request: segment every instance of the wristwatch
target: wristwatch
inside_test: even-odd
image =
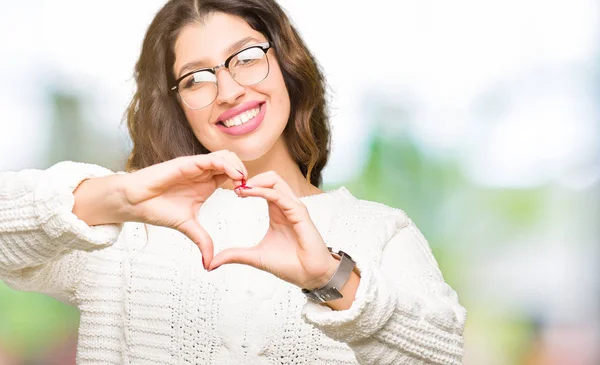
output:
[[[322,303],[342,298],[343,296],[339,291],[346,283],[348,281],[355,266],[355,262],[350,256],[341,250],[337,253],[333,252],[331,247],[327,248],[333,256],[340,261],[340,262],[336,271],[329,281],[323,286],[317,289],[313,290],[302,289],[302,292],[311,300],[317,302]]]

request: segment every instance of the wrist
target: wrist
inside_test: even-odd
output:
[[[338,268],[340,261],[331,255],[330,254],[326,264],[326,269],[323,275],[321,275],[313,280],[302,288],[304,289],[311,290],[315,290],[320,288],[327,284],[331,279],[334,275]]]
[[[354,293],[343,290],[348,282],[353,278],[355,266],[354,260],[346,253],[342,251],[337,252],[333,252],[332,248],[328,246],[328,249],[334,258],[338,260],[339,262],[334,273],[331,277],[325,284],[318,288],[311,290],[305,288],[301,291],[311,300],[322,303],[335,301],[352,296],[350,303],[353,299]]]
[[[355,301],[356,295],[361,278],[355,271],[353,271],[348,281],[340,290],[342,297],[341,299],[335,300],[328,302],[322,303],[325,305],[336,311],[346,310],[350,308]]]
[[[319,303],[327,303],[331,308],[338,309],[348,308],[354,300],[354,296],[356,293],[356,288],[350,290],[346,288],[348,283],[353,281],[356,277],[354,271],[356,264],[348,254],[342,251],[337,252],[333,252],[330,246],[328,249],[334,258],[339,259],[339,263],[333,276],[322,286],[313,290],[305,289],[301,290],[309,299]],[[343,303],[341,305],[340,299]]]

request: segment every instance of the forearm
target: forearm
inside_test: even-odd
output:
[[[396,289],[390,299],[391,315],[383,322],[383,326],[370,335],[348,344],[354,351],[361,364],[378,364],[461,365],[463,356],[463,343],[464,309],[457,302],[452,303],[441,298],[437,300],[430,298],[424,299],[414,293],[409,289]],[[386,313],[378,310],[373,305],[369,305],[367,317],[371,317],[374,323],[374,316]]]
[[[110,176],[88,179],[82,182],[74,192],[75,201],[73,209],[73,213],[81,220],[90,226],[110,224],[120,224],[132,219],[127,209],[128,205],[122,187],[123,175],[110,175]]]
[[[26,170],[14,173],[4,173],[0,175],[0,270],[11,271],[37,266],[55,260],[74,249],[91,250],[107,246],[115,241],[120,231],[120,226],[111,225],[91,228],[72,213],[74,201],[73,191],[85,179],[114,174],[110,170],[94,165],[69,162],[62,162],[46,170]]]
[[[303,311],[304,318],[331,338],[348,344],[361,364],[415,364],[460,365],[463,352],[463,332],[466,314],[465,309],[459,304],[456,294],[445,282],[428,245],[421,233],[405,215],[400,214],[380,221],[395,229],[391,239],[387,238],[380,259],[369,255],[357,248],[357,253],[352,255],[360,272],[360,281],[351,307],[344,310],[335,310],[308,302]],[[368,233],[376,229],[366,229],[361,244],[375,245],[377,241],[369,241]]]
[[[354,351],[360,364],[368,365],[395,364],[460,365],[462,357],[464,310],[457,302],[429,298],[425,301],[418,295],[408,288],[390,288],[377,268],[363,268],[355,301],[349,309],[341,311],[332,311],[325,307],[308,302],[304,309],[303,314],[307,320],[335,340],[347,343]]]

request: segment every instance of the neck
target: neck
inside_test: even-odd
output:
[[[291,156],[283,138],[280,138],[269,152],[265,154],[258,159],[251,161],[243,161],[249,173],[248,180],[254,176],[267,171],[274,171],[288,184],[297,197],[300,197],[317,194],[324,192],[306,180],[299,167]],[[222,188],[233,189],[233,183],[229,180]]]

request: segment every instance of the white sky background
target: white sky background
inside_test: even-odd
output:
[[[483,184],[497,186],[528,186],[559,179],[575,187],[584,187],[598,178],[598,163],[590,169],[599,152],[598,104],[591,93],[595,65],[594,55],[598,54],[598,4],[591,0],[491,0],[487,1],[461,0],[450,2],[440,0],[398,1],[371,0],[368,7],[359,1],[281,0],[281,4],[286,8],[324,69],[335,95],[333,106],[334,150],[325,177],[328,182],[342,181],[359,172],[360,162],[364,160],[370,127],[364,111],[363,97],[366,90],[376,90],[383,99],[408,101],[414,106],[407,130],[434,153],[458,155],[473,178]],[[0,19],[0,170],[25,168],[33,165],[46,145],[47,124],[51,117],[40,86],[59,76],[66,88],[84,88],[91,101],[88,119],[118,134],[123,112],[133,91],[131,76],[145,30],[163,0],[109,0],[98,2],[75,0],[32,0],[25,2],[0,2]],[[496,109],[487,112],[480,102],[490,97]]]

